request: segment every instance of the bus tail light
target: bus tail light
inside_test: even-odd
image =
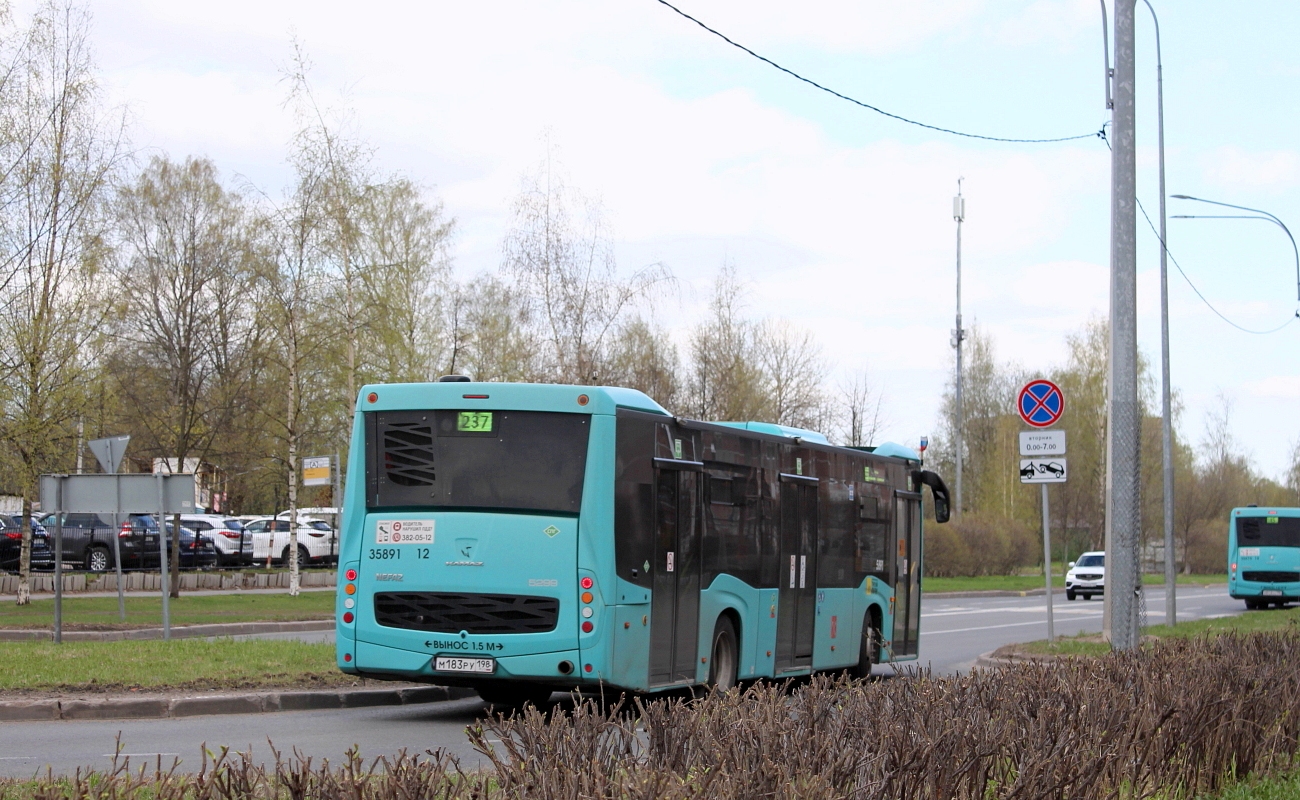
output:
[[[357,576],[357,571],[354,569],[347,569],[345,573],[345,579],[350,582],[356,580]]]
[[[354,614],[350,611],[344,613],[342,618],[343,622],[349,624],[354,621]]]
[[[588,620],[582,623],[581,628],[584,633],[590,633],[594,630],[594,626],[592,622]]]
[[[1238,566],[1235,562],[1230,565],[1230,569],[1231,573],[1235,576]]]

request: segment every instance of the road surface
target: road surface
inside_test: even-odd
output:
[[[161,754],[165,765],[180,757],[183,769],[197,769],[201,746],[214,751],[224,744],[238,750],[252,749],[259,759],[270,759],[268,739],[283,752],[301,751],[318,762],[324,757],[336,763],[350,746],[360,744],[363,757],[391,754],[403,748],[412,754],[441,746],[462,757],[467,767],[481,763],[464,736],[464,728],[482,716],[485,707],[477,698],[425,705],[146,720],[30,722],[6,723],[0,727],[0,775],[24,778],[50,765],[56,773],[70,773],[79,766],[108,767],[118,733],[133,764],[151,763]],[[929,666],[938,675],[968,670],[979,656],[1004,644],[1042,639],[1047,635],[1044,597],[929,598],[923,603],[920,664]],[[1185,587],[1179,590],[1179,619],[1185,620],[1242,613],[1244,605],[1227,597],[1224,587],[1202,588]],[[1055,628],[1058,636],[1101,630],[1102,604],[1099,600],[1067,602],[1061,594],[1055,597]],[[1153,588],[1147,596],[1150,623],[1163,623],[1163,589]],[[292,634],[298,638],[327,639],[332,633]],[[891,675],[895,667],[879,667],[878,674]]]

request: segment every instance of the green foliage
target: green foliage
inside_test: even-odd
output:
[[[62,690],[93,689],[98,691],[131,689],[152,690],[173,687],[233,688],[302,684],[308,682],[347,684],[354,679],[337,671],[333,644],[311,644],[290,640],[229,640],[180,639],[171,641],[67,642],[58,645],[48,642],[10,642],[0,649],[0,690]]]

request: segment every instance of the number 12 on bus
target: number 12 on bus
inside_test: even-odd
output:
[[[618,388],[457,382],[368,386],[361,390],[352,436],[341,544],[337,639],[338,666],[346,673],[474,688],[487,700],[503,704],[545,699],[552,690],[618,688],[646,692],[701,683],[727,689],[739,680],[786,677],[845,667],[866,676],[874,663],[918,658],[922,574],[922,487],[930,486],[937,522],[948,520],[948,491],[937,474],[923,469],[918,453],[896,444],[863,449],[833,446],[819,433],[759,422],[700,422],[674,417],[641,392]]]

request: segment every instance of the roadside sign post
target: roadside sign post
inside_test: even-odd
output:
[[[105,473],[116,474],[130,439],[129,434],[92,440],[87,443]],[[115,533],[112,537],[114,556],[115,573],[120,621],[126,622],[123,578],[121,564],[120,536]],[[114,515],[114,526],[121,525],[121,497],[118,491],[116,508]]]
[[[62,644],[62,610],[63,556],[62,492],[59,491],[55,499],[55,570],[54,581],[55,585],[54,628],[54,644]]]
[[[113,474],[41,475],[40,480],[41,505],[54,510],[56,523],[55,540],[55,620],[54,641],[59,644],[62,639],[62,548],[63,514],[68,513],[150,513],[154,508],[159,514],[159,543],[164,637],[170,639],[170,622],[168,596],[167,546],[164,531],[166,513],[190,513],[194,511],[194,474]]]
[[[1019,454],[1030,458],[1020,460],[1021,483],[1037,483],[1041,485],[1041,496],[1048,642],[1054,641],[1052,566],[1048,483],[1065,483],[1067,475],[1065,455],[1065,431],[1044,431],[1059,420],[1064,410],[1063,394],[1058,386],[1051,381],[1039,379],[1028,382],[1020,391],[1017,398],[1017,411],[1024,422],[1036,430],[1021,432],[1019,436]]]
[[[158,512],[158,537],[160,553],[160,576],[163,634],[164,641],[170,640],[169,589],[170,570],[167,555],[167,544],[164,493],[162,473],[155,473],[155,482],[157,486]],[[178,548],[180,539],[178,530],[176,539]]]

